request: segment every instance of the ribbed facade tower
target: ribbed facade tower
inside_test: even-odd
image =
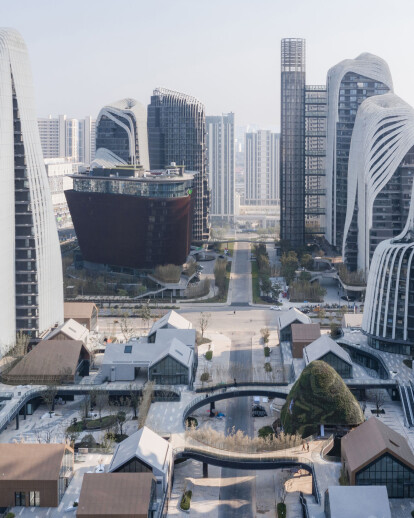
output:
[[[2,289],[2,300],[0,314],[0,354],[4,353],[15,341],[16,331],[22,330],[34,337],[58,323],[63,323],[63,292],[62,269],[59,242],[54,218],[49,186],[44,165],[35,108],[30,66],[26,46],[19,33],[12,29],[0,29],[0,232],[2,243],[0,250],[0,285]]]
[[[368,342],[373,348],[389,352],[410,355],[414,355],[414,195],[412,191],[409,215],[403,232],[395,238],[382,241],[376,249],[372,260],[368,279],[362,328],[363,332],[368,336]]]
[[[281,124],[280,147],[280,197],[281,221],[280,236],[282,240],[289,241],[292,248],[300,248],[304,246],[305,240],[305,108],[305,82],[306,78],[305,53],[305,39],[288,38],[281,41]]]
[[[204,105],[194,97],[181,93],[162,88],[158,88],[154,90],[148,110],[148,123],[149,155],[151,169],[163,169],[173,161],[178,165],[184,165],[187,171],[197,172],[194,182],[195,191],[195,201],[193,227],[193,240],[198,241],[209,239],[209,222],[210,196],[206,166],[206,136],[205,113]]]
[[[344,261],[350,269],[358,269],[368,273],[370,262],[376,248],[381,241],[400,235],[405,227],[409,211],[414,173],[414,109],[395,94],[391,93],[369,98],[361,104],[355,122],[350,149],[348,172],[347,210],[342,251]]]
[[[355,59],[346,59],[330,69],[327,75],[327,133],[326,156],[326,231],[325,236],[328,242],[340,249],[342,245],[347,205],[348,160],[352,133],[357,112],[360,105],[366,98],[387,93],[393,89],[391,75],[387,64],[383,59],[368,53],[363,53]]]
[[[136,166],[140,165],[149,170],[149,164],[147,126],[147,113],[145,107],[134,99],[127,98],[113,103],[102,108],[96,120],[96,158],[107,157],[107,152],[101,150],[107,150],[117,157],[112,157],[114,161],[120,164],[127,164]]]

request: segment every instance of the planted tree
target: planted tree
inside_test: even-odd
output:
[[[306,268],[308,270],[312,270],[313,266],[313,259],[312,255],[308,254],[303,254],[300,261],[302,267]]]
[[[271,292],[271,294],[272,298],[277,299],[278,299],[280,294],[282,291],[282,287],[279,283],[275,282],[276,283],[272,283]]]
[[[123,426],[126,420],[126,415],[125,411],[118,411],[116,415],[116,421],[119,426],[121,437],[123,434]]]
[[[100,423],[102,426],[102,412],[109,404],[109,399],[108,392],[104,390],[97,389],[93,391],[92,399],[95,405],[98,412]]]
[[[295,273],[298,267],[298,258],[296,252],[290,251],[286,254],[285,252],[282,256],[281,261],[281,275],[285,278],[288,285],[293,281],[295,277]]]
[[[382,413],[382,408],[385,402],[385,399],[384,394],[382,390],[376,390],[371,393],[371,400],[375,405],[376,416],[379,417],[379,414]]]
[[[43,401],[46,405],[48,409],[51,418],[54,410],[54,406],[55,400],[57,393],[57,386],[52,384],[47,387],[46,391],[43,392],[41,396]]]
[[[271,294],[272,288],[272,284],[269,277],[270,276],[264,275],[260,278],[260,288],[262,292],[265,296],[269,295],[270,292]]]
[[[147,328],[148,326],[148,324],[151,319],[151,310],[149,306],[149,303],[146,303],[142,305],[140,309],[140,317],[144,322],[146,326]]]
[[[202,339],[203,337],[204,339],[204,333],[208,327],[209,323],[210,323],[211,315],[212,314],[208,313],[201,312],[199,320],[199,325]]]
[[[134,419],[137,419],[137,413],[140,401],[140,392],[137,387],[138,386],[130,384],[129,389],[129,397],[130,405],[133,410],[134,415]]]
[[[270,332],[269,328],[265,327],[267,328],[262,328],[260,331],[263,341],[264,344],[267,345],[269,341],[270,333]]]

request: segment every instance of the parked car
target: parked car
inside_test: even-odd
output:
[[[252,417],[267,417],[268,414],[267,413],[264,407],[260,405],[254,405],[252,408]]]
[[[271,306],[270,309],[272,310],[281,311],[281,308],[278,306]]]

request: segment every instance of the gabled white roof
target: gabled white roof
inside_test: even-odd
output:
[[[329,352],[333,353],[347,363],[352,366],[352,361],[348,353],[331,338],[326,334],[325,334],[304,348],[303,352],[303,356],[305,360],[306,364],[319,359]]]
[[[194,348],[196,341],[196,329],[159,329],[156,334],[155,344],[168,342],[172,340],[172,338],[176,338],[189,347]]]
[[[281,330],[293,323],[297,321],[304,324],[311,324],[312,322],[310,318],[296,308],[293,308],[287,311],[281,311],[278,315],[278,326],[279,330]]]
[[[154,323],[148,335],[149,336],[153,335],[156,331],[165,327],[173,328],[178,329],[192,329],[192,323],[177,313],[173,310],[171,310],[161,318]]]
[[[191,348],[188,347],[179,340],[175,338],[173,338],[170,343],[169,347],[163,350],[161,354],[151,362],[151,366],[157,363],[161,360],[167,356],[169,356],[175,359],[180,363],[187,367],[190,367],[193,353]]]
[[[117,447],[115,451],[109,468],[109,472],[113,472],[127,462],[135,457],[143,461],[153,469],[164,473],[168,473],[168,467],[171,460],[171,453],[169,443],[149,428],[145,426],[120,443]]]
[[[54,329],[47,335],[45,339],[48,340],[53,339],[57,334],[62,333],[72,340],[80,340],[86,343],[89,332],[87,328],[73,319],[68,319],[65,323]]]

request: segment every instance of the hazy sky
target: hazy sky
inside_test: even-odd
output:
[[[126,97],[133,97],[147,105],[153,88],[161,86],[194,95],[205,103],[207,115],[230,111],[235,112],[237,125],[256,124],[264,128],[279,127],[280,107],[280,40],[284,37],[304,37],[307,41],[307,84],[324,84],[328,68],[345,58],[352,58],[365,51],[377,54],[389,63],[394,82],[395,92],[414,106],[414,0],[273,0],[0,0],[0,24],[18,29],[27,43],[31,60],[39,117],[64,113],[71,117],[95,116],[104,104]]]

